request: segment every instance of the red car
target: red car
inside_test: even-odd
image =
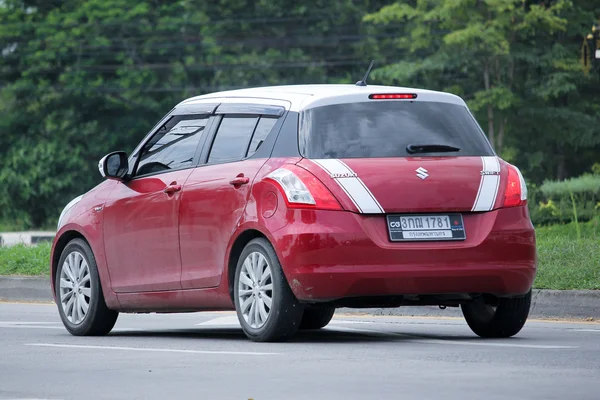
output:
[[[311,85],[244,89],[195,97],[181,102],[154,127],[129,156],[123,152],[110,153],[99,162],[100,173],[108,180],[69,203],[61,214],[51,256],[51,274],[56,303],[66,329],[74,335],[102,335],[110,332],[120,312],[181,312],[235,309],[246,336],[255,341],[288,340],[299,329],[321,329],[331,320],[336,307],[396,307],[406,305],[461,306],[468,325],[481,337],[509,337],[519,332],[527,319],[536,269],[535,233],[527,209],[527,188],[518,168],[498,158],[462,98],[447,93],[395,87],[344,85]]]

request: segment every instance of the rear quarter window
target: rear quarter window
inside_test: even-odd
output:
[[[301,113],[299,125],[299,145],[302,156],[309,158],[371,158],[425,156],[488,156],[495,155],[481,129],[465,106],[451,103],[416,101],[387,101],[375,100],[368,102],[330,105],[306,110]],[[454,146],[461,149],[457,152],[450,152],[409,154],[405,148],[410,144],[433,144]]]

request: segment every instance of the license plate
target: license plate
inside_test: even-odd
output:
[[[463,221],[462,215],[457,213],[452,214],[407,215],[387,215],[387,221],[389,236],[391,241],[432,241],[455,240],[465,240],[466,236]]]

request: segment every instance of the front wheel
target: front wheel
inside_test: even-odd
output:
[[[299,327],[304,310],[293,294],[284,275],[276,254],[270,243],[265,238],[257,238],[249,242],[241,253],[236,270],[234,284],[234,298],[237,315],[243,330],[247,337],[254,341],[263,342],[270,342],[287,340],[295,334]]]
[[[520,297],[508,298],[499,298],[492,300],[484,298],[483,296],[461,306],[463,314],[467,323],[473,332],[481,337],[488,338],[506,338],[516,335],[523,327],[527,319],[530,308],[532,295],[531,290],[525,295]]]
[[[55,283],[56,297],[59,313],[65,328],[72,334],[76,336],[86,336],[105,335],[109,333],[117,320],[118,312],[111,310],[106,306],[99,277],[95,258],[89,245],[83,239],[75,239],[67,244],[61,255],[57,269]]]

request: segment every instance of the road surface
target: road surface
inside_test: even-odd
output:
[[[233,313],[203,313],[160,315],[121,315],[112,334],[106,337],[72,337],[63,328],[54,305],[0,303],[0,399],[269,399],[486,399],[589,399],[600,400],[600,323],[587,323],[530,321],[516,338],[502,340],[482,340],[473,335],[462,319],[452,318],[376,317],[338,314],[326,329],[302,333],[289,343],[252,343],[245,338]]]

